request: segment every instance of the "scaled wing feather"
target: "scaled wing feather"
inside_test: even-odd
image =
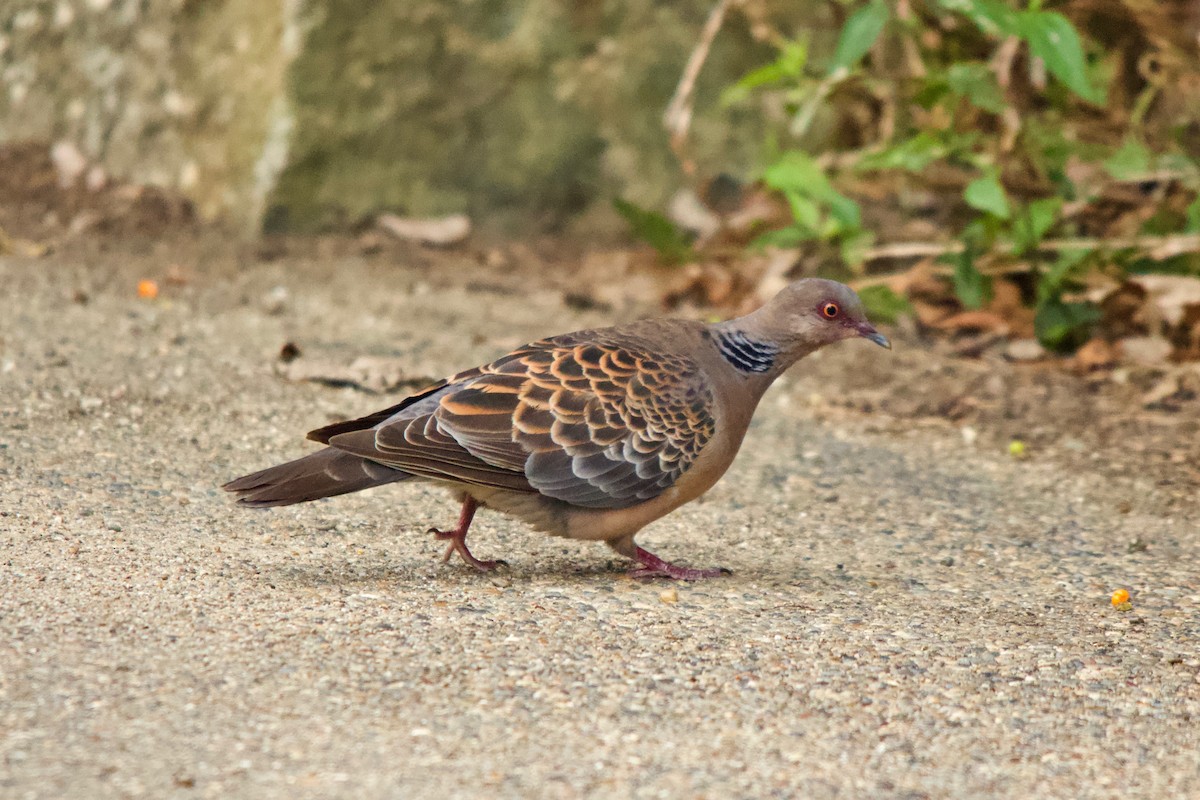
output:
[[[328,444],[411,473],[431,478],[536,492],[572,505],[595,508],[622,508],[653,498],[674,484],[693,462],[715,431],[712,390],[693,361],[683,356],[651,355],[644,344],[614,340],[604,331],[586,331],[532,343],[484,367],[455,376],[423,393],[424,402],[394,406],[391,414],[363,418],[361,427],[339,422]]]

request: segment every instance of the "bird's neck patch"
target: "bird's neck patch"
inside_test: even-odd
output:
[[[742,331],[734,329],[715,331],[715,342],[720,353],[730,364],[743,373],[761,373],[770,371],[780,350],[777,346],[752,338]]]

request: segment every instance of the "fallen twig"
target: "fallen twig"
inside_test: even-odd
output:
[[[695,83],[713,42],[722,25],[726,13],[733,0],[718,0],[702,29],[700,37],[685,67],[675,92],[663,113],[663,123],[670,136],[670,145],[686,174],[691,175],[695,170],[695,165],[686,155],[685,146],[693,115],[693,99]]]
[[[1032,249],[1039,252],[1063,252],[1085,250],[1119,250],[1132,249],[1144,251],[1147,256],[1155,260],[1162,260],[1186,253],[1200,252],[1200,234],[1175,234],[1169,235],[1123,237],[1102,239],[1088,237],[1044,240]],[[866,262],[888,259],[900,259],[932,257],[962,253],[966,247],[960,242],[898,242],[878,246],[868,249],[863,257]],[[991,252],[1011,251],[1013,244],[1006,241],[997,241]]]

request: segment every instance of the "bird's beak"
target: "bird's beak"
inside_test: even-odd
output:
[[[879,332],[869,323],[864,322],[856,326],[859,336],[869,340],[886,349],[891,349],[891,343],[884,335]]]

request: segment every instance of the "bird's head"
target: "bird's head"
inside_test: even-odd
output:
[[[824,279],[802,279],[788,285],[760,310],[763,325],[776,329],[780,337],[798,344],[810,352],[827,344],[850,338],[864,338],[886,348],[891,349],[890,341],[875,329],[867,317],[861,300],[855,291],[844,284]]]

